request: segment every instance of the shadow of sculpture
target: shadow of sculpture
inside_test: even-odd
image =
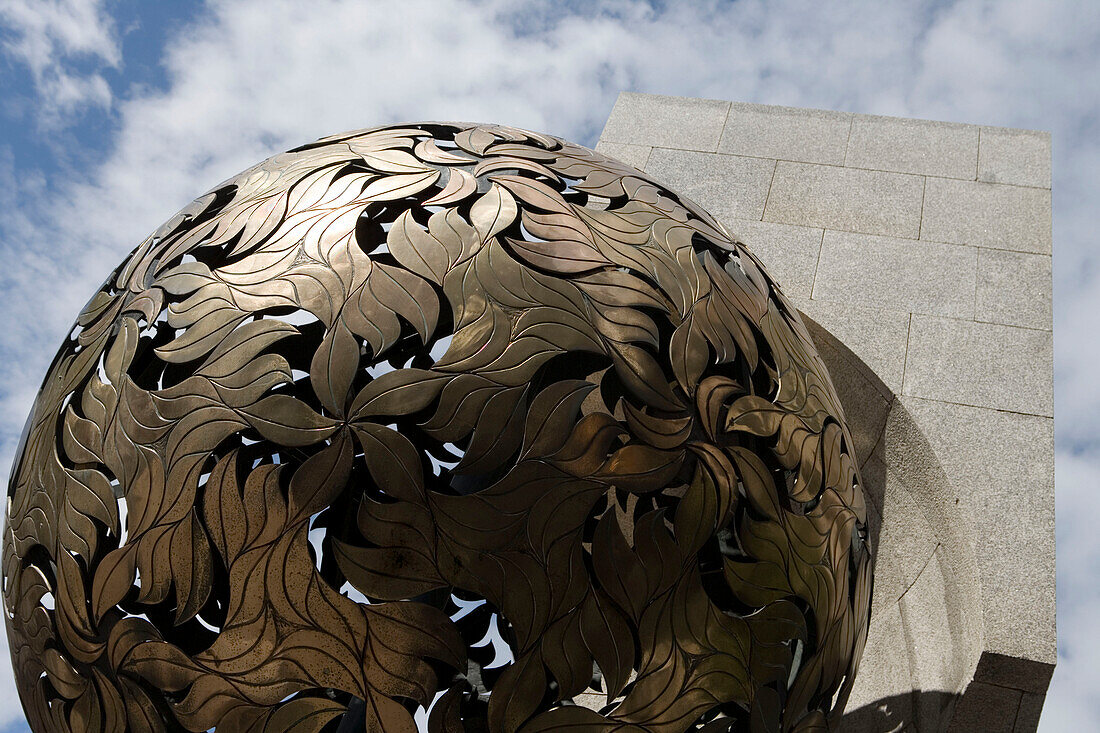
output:
[[[979,583],[972,528],[959,502],[954,484],[945,473],[920,426],[897,395],[863,361],[819,323],[803,313],[804,320],[827,367],[844,408],[861,469],[864,491],[868,501],[868,538],[875,557],[875,580],[870,633],[842,730],[858,733],[885,733],[889,731],[949,731],[955,706],[973,675],[981,650],[982,621]]]
[[[881,699],[847,712],[843,718],[842,731],[856,733],[891,733],[916,730],[923,731],[928,730],[911,711],[927,708],[944,711],[952,710],[960,698],[959,695],[943,692],[925,692],[915,691],[908,694],[901,694]]]

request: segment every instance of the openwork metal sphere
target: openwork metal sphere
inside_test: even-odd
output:
[[[753,256],[709,215],[629,166],[552,137],[504,127],[433,123],[370,130],[331,137],[269,159],[195,201],[141,244],[88,303],[45,377],[13,472],[2,553],[6,618],[20,694],[35,731],[236,731],[816,731],[836,728],[868,629],[871,576],[858,469],[835,391],[798,315]]]

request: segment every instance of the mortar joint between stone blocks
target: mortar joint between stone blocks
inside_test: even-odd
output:
[[[815,264],[810,293],[810,300],[813,300],[815,295],[817,278],[820,267],[821,259],[823,251],[823,245],[826,231],[823,227],[821,237],[819,241],[819,250]]]
[[[928,177],[924,175],[922,183],[922,194],[920,214],[918,220],[918,228],[917,239],[920,240],[922,235],[924,207],[926,195]]]
[[[849,123],[849,128],[847,136],[845,145],[845,149],[843,159],[843,165],[847,167],[847,156],[849,151],[850,145],[850,141],[855,118],[854,116],[850,116],[848,121]]]
[[[913,314],[909,312],[909,317],[907,329],[905,352],[903,360],[903,371],[900,389],[902,395],[905,395],[905,388],[906,374],[908,363],[908,356],[911,336],[912,332]]]
[[[978,127],[978,148],[976,160],[975,175],[974,181],[979,181],[981,166],[981,152],[982,130],[981,126]]]
[[[775,158],[773,165],[773,171],[770,179],[767,193],[765,199],[764,205],[761,211],[760,221],[763,221],[766,215],[772,189],[775,179],[779,160]],[[811,300],[812,298],[812,287],[811,289]],[[819,251],[819,260],[820,258],[820,249]],[[816,276],[816,270],[815,272],[815,278]]]
[[[722,144],[725,132],[727,128],[730,113],[732,109],[732,102],[727,105],[727,107],[715,150],[716,153],[722,150],[721,142]]]

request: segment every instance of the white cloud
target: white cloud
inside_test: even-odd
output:
[[[1100,656],[1100,635],[1095,632],[1100,605],[1100,583],[1096,573],[1100,565],[1100,535],[1096,531],[1096,517],[1091,508],[1095,503],[1096,481],[1100,473],[1100,455],[1059,450],[1056,468],[1058,525],[1059,643],[1058,665],[1043,713],[1043,731],[1096,730],[1098,721],[1098,660]]]
[[[57,127],[85,106],[109,107],[112,99],[111,88],[98,70],[105,66],[116,67],[122,62],[112,20],[105,10],[103,0],[0,0],[0,21],[9,30],[2,46],[9,57],[25,65],[31,73],[38,97],[36,110],[39,121],[47,128]],[[93,68],[80,70],[74,62],[83,62]]]
[[[165,45],[166,89],[133,88],[119,102],[96,90],[95,71],[58,86],[48,80],[72,73],[63,59],[85,55],[108,67],[121,65],[112,23],[98,2],[0,0],[0,17],[22,31],[8,49],[40,77],[43,114],[60,115],[77,104],[114,104],[117,128],[100,165],[69,181],[37,181],[0,160],[0,213],[6,265],[0,279],[9,325],[0,334],[0,455],[9,460],[38,380],[80,305],[112,267],[154,227],[197,194],[267,155],[332,132],[400,120],[461,119],[502,122],[592,142],[621,89],[1048,129],[1054,133],[1059,441],[1100,444],[1099,385],[1093,375],[1100,353],[1093,331],[1100,298],[1090,207],[1098,192],[1100,75],[1100,12],[1094,2],[963,1],[951,3],[818,3],[805,0],[669,3],[662,9],[629,0],[571,4],[509,0],[366,2],[347,0],[212,0],[193,22],[179,28]],[[1073,680],[1056,683],[1046,725],[1074,718],[1080,728],[1100,728],[1100,710],[1067,701],[1086,695],[1100,699],[1088,618],[1100,612],[1097,596],[1067,596],[1062,604],[1063,668],[1074,670]],[[1076,555],[1066,551],[1089,529],[1066,516],[1097,518],[1085,487],[1089,471],[1064,469],[1059,463],[1059,566],[1063,583],[1096,582],[1095,547]]]

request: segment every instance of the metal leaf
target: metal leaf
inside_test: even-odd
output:
[[[261,433],[264,437],[281,445],[298,447],[313,444],[330,436],[337,429],[338,424],[335,420],[322,416],[302,402],[286,395],[272,395],[251,406],[242,409],[241,413],[249,423]]]
[[[361,194],[363,198],[378,201],[389,201],[412,196],[431,186],[440,175],[435,168],[415,173],[386,176],[377,179],[366,186]]]
[[[518,211],[516,202],[511,193],[494,182],[487,193],[482,196],[472,205],[470,215],[471,222],[477,231],[482,242],[487,241],[510,225],[516,218]]]
[[[374,480],[382,491],[395,498],[413,501],[421,497],[424,491],[423,469],[416,449],[409,440],[390,428],[367,423],[359,422],[351,426],[362,445],[367,465]]]

